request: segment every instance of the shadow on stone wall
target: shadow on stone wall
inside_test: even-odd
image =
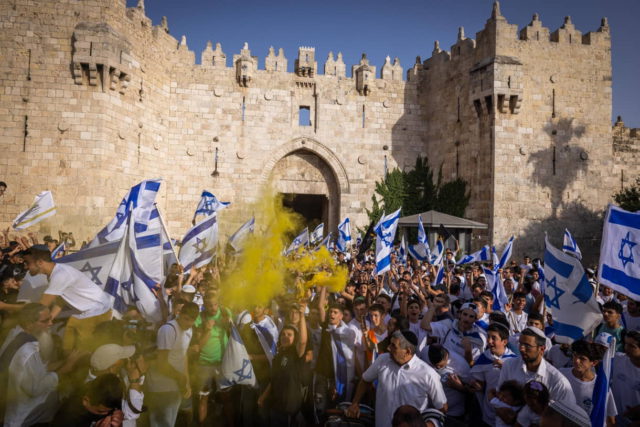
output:
[[[599,256],[604,214],[604,211],[592,211],[581,203],[577,202],[570,203],[561,205],[560,213],[556,216],[550,217],[540,221],[533,222],[521,232],[516,241],[516,249],[532,257],[542,257],[544,252],[544,236],[546,231],[551,243],[558,248],[562,247],[564,232],[565,228],[569,229],[577,243],[583,255],[583,264],[585,268],[597,265]]]
[[[585,173],[588,165],[587,161],[581,157],[584,150],[581,146],[569,143],[575,138],[579,138],[586,134],[588,129],[583,125],[575,124],[573,118],[561,118],[556,120],[552,120],[542,129],[549,135],[553,142],[551,147],[533,153],[529,156],[528,163],[533,163],[535,169],[530,179],[537,184],[549,189],[552,211],[552,218],[557,217],[559,208],[562,204],[563,196],[568,187],[575,181],[580,173]]]

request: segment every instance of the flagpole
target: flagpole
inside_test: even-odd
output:
[[[165,223],[162,215],[161,214],[156,202],[154,202],[154,205],[158,211],[158,215],[161,224],[166,236],[167,236],[170,246],[176,259],[177,263],[181,268],[183,267],[180,261],[172,240],[169,234]]]

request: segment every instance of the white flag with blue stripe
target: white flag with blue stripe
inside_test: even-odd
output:
[[[322,240],[324,236],[324,223],[321,223],[311,232],[310,237],[310,244],[314,244]]]
[[[315,247],[314,251],[316,251],[320,250],[323,246],[330,250],[331,242],[332,232],[329,232],[327,236]]]
[[[194,214],[193,221],[195,222],[197,216],[200,215],[208,216],[229,206],[231,202],[222,202],[217,199],[215,195],[205,190],[202,191],[201,198]]]
[[[607,417],[607,404],[609,400],[612,364],[616,353],[616,338],[609,334],[600,334],[605,336],[608,347],[603,359],[596,367],[596,378],[592,394],[592,409],[590,417],[592,427],[604,427],[608,425],[606,421]]]
[[[509,298],[504,287],[504,285],[499,273],[498,273],[497,269],[489,269],[483,266],[482,268],[486,279],[489,290],[493,295],[493,303],[492,310],[504,310],[505,305],[509,302]]]
[[[240,228],[229,237],[228,244],[237,252],[241,252],[244,242],[248,235],[253,233],[255,228],[255,217],[252,217],[249,221],[245,222]]]
[[[180,264],[184,267],[184,271],[188,271],[192,268],[199,268],[208,264],[213,258],[216,251],[218,240],[218,229],[217,214],[214,212],[195,225],[187,232],[182,240],[182,246],[179,253]]]
[[[125,233],[129,210],[130,205],[135,213],[138,208],[149,211],[153,208],[153,206],[160,187],[161,179],[155,179],[153,180],[145,180],[134,186],[125,195],[117,209],[115,217],[104,227],[88,245],[90,247],[94,247],[108,242],[119,241]]]
[[[488,245],[485,245],[478,251],[472,254],[466,256],[461,259],[456,263],[459,265],[468,264],[476,262],[488,261],[491,260],[491,251]]]
[[[444,256],[445,251],[444,247],[444,243],[441,239],[437,239],[435,250],[431,253],[430,264],[434,265],[438,265],[442,263]]]
[[[140,261],[136,239],[134,231],[135,223],[129,215],[128,226],[125,230],[125,234],[120,242],[116,256],[110,270],[104,289],[107,293],[113,297],[113,309],[120,314],[124,314],[128,307],[134,306],[142,315],[146,321],[157,323],[162,320],[162,314],[160,304],[152,289],[156,288],[156,292],[161,291],[155,287],[160,283],[149,275]]]
[[[429,247],[427,235],[424,228],[421,216],[420,214],[418,217],[418,243],[414,245],[409,245],[408,251],[411,256],[417,260],[422,261],[429,261],[431,258],[430,248]]]
[[[600,253],[599,272],[599,282],[635,300],[640,300],[640,244],[640,213],[632,213],[610,204],[605,219]]]
[[[301,247],[306,247],[309,243],[309,233],[308,228],[304,227],[306,228],[296,237],[285,251],[285,255],[288,255],[297,250]]]
[[[376,239],[376,271],[378,275],[381,275],[390,269],[391,261],[391,253],[393,249],[393,243],[400,216],[401,209],[398,210],[388,215],[382,217],[375,227]]]
[[[575,257],[580,260],[582,259],[581,252],[575,240],[571,234],[568,229],[565,229],[563,244],[562,250],[567,253]]]
[[[494,269],[497,270],[504,267],[508,262],[511,257],[512,253],[513,244],[515,236],[512,236],[509,240],[505,247],[501,256],[498,261],[497,265],[494,265]]]
[[[403,265],[407,266],[407,249],[405,240],[405,236],[403,234],[401,241],[401,243],[399,249],[399,262]]]
[[[248,353],[240,335],[235,325],[231,325],[231,331],[227,345],[227,347],[224,352],[220,369],[220,375],[217,382],[220,389],[225,389],[235,385],[244,385],[254,387],[256,384],[256,379]]]
[[[57,209],[54,203],[51,191],[43,191],[36,196],[33,203],[29,208],[18,215],[13,221],[12,226],[15,230],[23,230],[43,220],[56,214]]]
[[[348,245],[352,240],[351,236],[350,219],[346,217],[338,227],[338,238],[336,244],[338,251],[342,252],[346,252],[348,248]]]
[[[544,271],[545,283],[545,293],[544,298],[547,309],[553,313],[553,326],[558,342],[569,343],[580,339],[593,330],[602,320],[602,315],[593,293],[592,287],[579,260],[552,246],[545,235]]]

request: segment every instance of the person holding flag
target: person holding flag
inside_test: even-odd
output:
[[[75,348],[86,351],[92,351],[94,344],[91,338],[97,324],[111,320],[112,314],[110,296],[94,283],[82,272],[65,264],[58,264],[52,261],[50,252],[45,245],[34,245],[25,251],[24,258],[27,269],[31,275],[44,274],[48,277],[48,286],[41,298],[40,303],[51,310],[52,320],[59,315],[65,302],[78,312],[68,319],[63,337],[62,348],[66,354]]]

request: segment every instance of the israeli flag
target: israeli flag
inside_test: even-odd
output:
[[[640,300],[640,245],[640,213],[632,213],[610,204],[605,219],[600,254],[599,271],[598,269],[599,282],[635,300]]]
[[[544,268],[545,284],[545,293],[544,298],[546,307],[553,313],[553,323],[557,340],[562,343],[570,343],[583,337],[594,329],[602,320],[602,314],[594,297],[592,287],[579,260],[559,250],[550,244],[546,235],[545,238]]]
[[[125,230],[125,234],[120,242],[116,256],[110,269],[104,290],[113,297],[113,309],[120,314],[124,313],[128,307],[133,306],[141,313],[145,320],[154,323],[159,323],[162,319],[162,314],[160,304],[153,290],[159,291],[158,286],[159,282],[150,276],[139,261],[137,253],[138,249],[134,231],[135,223],[129,215],[128,226]]]
[[[417,260],[422,261],[427,261],[431,259],[431,255],[427,235],[424,228],[421,216],[420,214],[418,217],[418,243],[415,245],[409,245],[408,251],[411,256]]]
[[[317,242],[322,240],[324,236],[324,223],[321,223],[316,227],[310,235],[310,244],[314,244]]]
[[[568,229],[565,229],[563,244],[562,250],[567,253],[575,257],[580,260],[582,259],[581,252],[576,242],[571,234]]]
[[[337,249],[341,252],[346,252],[348,248],[348,244],[352,241],[351,235],[350,220],[349,218],[345,218],[338,226],[338,238],[336,243]]]
[[[488,284],[490,292],[493,294],[493,303],[492,310],[503,310],[505,305],[509,302],[509,298],[504,287],[503,281],[501,279],[500,275],[496,269],[489,269],[483,266],[482,268]]]
[[[485,245],[478,251],[472,254],[466,256],[459,260],[457,264],[461,265],[466,264],[475,263],[473,262],[489,261],[490,259],[491,251],[488,245]]]
[[[193,218],[193,222],[195,222],[197,216],[200,215],[208,216],[212,214],[229,206],[231,202],[222,202],[217,199],[215,195],[203,189],[200,200],[198,204]]]
[[[436,274],[436,276],[434,280],[434,286],[436,286],[443,282],[444,280],[445,269],[446,267],[442,264],[441,263]]]
[[[330,233],[315,247],[314,251],[316,251],[320,250],[323,246],[330,250],[331,248],[330,249],[331,242],[332,232],[328,232]]]
[[[390,269],[391,261],[391,253],[393,249],[393,243],[400,216],[401,209],[398,210],[388,215],[382,217],[375,227],[376,239],[376,270],[378,275],[381,275]]]
[[[232,324],[230,336],[223,357],[221,365],[220,374],[217,381],[220,389],[225,389],[235,385],[244,385],[252,387],[256,386],[256,380],[251,362],[247,350],[235,325]]]
[[[538,260],[537,265],[536,264],[539,276],[539,282],[541,290],[541,292],[544,296],[545,292],[545,272],[544,268],[540,262]]]
[[[164,256],[163,242],[169,239],[165,234],[160,217],[160,214],[155,204],[149,209],[139,208],[132,211],[131,216],[133,223],[133,236],[135,237],[137,260],[150,277],[157,283],[161,283],[164,279],[165,275],[164,261],[163,254]]]
[[[444,248],[444,242],[440,239],[438,239],[436,243],[436,247],[434,252],[432,252],[430,260],[430,264],[434,265],[438,265],[442,263],[445,251]]]
[[[51,253],[51,259],[53,260],[57,259],[59,255],[62,256],[64,255],[66,251],[65,243],[64,241],[54,249]]]
[[[82,272],[97,285],[104,289],[106,283],[120,245],[120,241],[115,241],[92,247],[86,247],[77,252],[66,255],[60,258],[54,259],[54,262],[69,265]]]
[[[592,396],[592,410],[590,415],[591,425],[594,427],[604,427],[608,424],[606,422],[607,414],[607,405],[609,393],[612,365],[616,350],[616,338],[608,334],[607,340],[608,348],[602,360],[596,367],[596,378]]]
[[[159,190],[161,181],[159,178],[152,180],[146,180],[132,187],[124,197],[117,209],[115,217],[97,235],[87,246],[94,247],[108,242],[119,241],[125,233],[129,212],[129,206],[132,206],[132,213],[138,209],[142,209],[149,213],[154,206],[155,200]]]
[[[307,246],[309,243],[309,233],[308,228],[304,227],[306,228],[296,237],[285,251],[285,255],[288,255],[297,250],[302,246]]]
[[[218,229],[217,214],[214,212],[195,225],[187,232],[182,240],[182,246],[179,253],[179,258],[180,264],[184,267],[184,271],[188,271],[192,268],[199,268],[208,264],[213,258],[216,251],[218,240]]]
[[[405,241],[405,236],[403,235],[401,240],[401,244],[399,250],[399,260],[402,265],[407,265],[407,249]]]
[[[508,262],[511,257],[512,253],[512,249],[515,236],[512,236],[509,240],[505,247],[502,254],[497,263],[498,264],[494,264],[494,269],[497,270],[504,267]],[[495,248],[494,250],[494,255],[495,253]]]
[[[237,252],[241,251],[245,240],[248,235],[253,233],[255,228],[255,217],[252,217],[249,221],[245,222],[239,229],[230,236],[228,240],[228,244]]]

